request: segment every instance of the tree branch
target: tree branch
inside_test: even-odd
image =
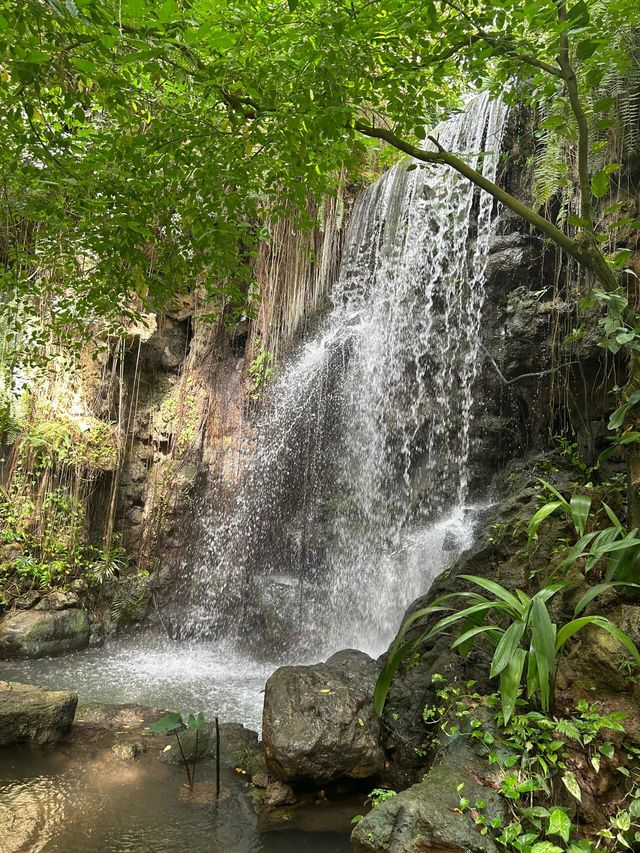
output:
[[[474,40],[481,40],[499,49],[504,53],[517,60],[557,77],[561,77],[562,73],[560,69],[544,61],[530,55],[521,53],[516,49],[510,48],[508,44],[503,39],[485,31],[479,27],[472,17],[450,0],[446,0],[446,4],[473,26],[477,34]]]
[[[581,217],[585,222],[584,228],[593,234],[594,230],[591,197],[591,189],[588,160],[589,156],[589,127],[587,118],[580,99],[576,75],[570,60],[568,35],[564,31],[560,38],[560,51],[557,59],[566,88],[571,108],[577,123],[578,131],[578,175],[580,190],[580,199]],[[566,3],[562,0],[558,5],[558,19],[560,23],[565,23],[567,15]]]
[[[430,151],[418,148],[385,129],[369,126],[357,120],[354,127],[358,132],[369,137],[384,140],[397,149],[422,162],[448,165],[488,193],[550,239],[576,261],[601,278],[601,273],[596,267],[592,254],[582,248],[580,244],[562,231],[549,220],[538,214],[455,155],[441,148],[437,151]],[[608,284],[609,280],[605,278],[604,283]]]

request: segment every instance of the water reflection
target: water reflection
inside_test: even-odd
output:
[[[229,770],[224,776],[224,796],[217,802],[211,802],[212,768],[202,765],[194,797],[184,790],[181,769],[163,765],[153,753],[131,762],[120,761],[106,748],[85,747],[79,752],[77,745],[48,752],[27,749],[0,751],[0,850],[5,853],[150,853],[290,853],[307,850],[311,853],[341,853],[352,850],[348,838],[348,819],[352,806],[316,813],[312,819],[319,832],[302,831],[294,822],[291,829],[261,833],[256,830],[256,816],[244,783]]]

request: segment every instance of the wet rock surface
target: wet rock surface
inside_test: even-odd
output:
[[[348,650],[334,655],[324,663],[308,666],[281,667],[271,677],[266,684],[263,723],[263,741],[267,766],[272,776],[284,782],[303,784],[323,784],[345,778],[356,780],[378,776],[384,767],[384,754],[379,743],[380,725],[374,711],[372,699],[374,686],[379,671],[376,663],[363,652]]]
[[[29,659],[50,656],[56,656],[83,649],[89,645],[90,633],[89,617],[86,611],[71,606],[64,594],[56,594],[60,600],[51,601],[51,605],[54,609],[43,609],[41,605],[48,599],[52,599],[51,595],[39,602],[34,609],[15,611],[5,616],[0,622],[0,659]]]
[[[504,818],[506,813],[505,801],[496,793],[496,771],[491,771],[467,730],[451,739],[445,736],[440,738],[436,763],[420,782],[377,805],[357,824],[351,837],[356,853],[416,853],[427,850],[439,853],[493,853],[498,849],[491,839],[481,835],[469,814],[462,813],[459,807],[462,795],[472,803],[484,800],[487,819]],[[499,735],[487,714],[484,721],[484,730],[491,729],[495,736]],[[463,783],[464,795],[458,788]]]
[[[16,682],[0,681],[0,747],[26,741],[39,745],[52,745],[62,740],[72,727],[77,704],[77,694],[60,691],[49,691]]]

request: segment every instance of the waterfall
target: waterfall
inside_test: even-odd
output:
[[[230,623],[238,635],[260,647],[266,640],[289,651],[331,651],[351,644],[378,653],[389,643],[406,607],[471,539],[468,462],[473,433],[474,386],[481,360],[479,351],[486,263],[494,213],[494,200],[449,168],[399,162],[359,196],[349,224],[339,277],[332,291],[332,308],[315,335],[306,341],[274,382],[233,512],[207,516],[206,532],[192,580],[194,606],[184,618],[183,632],[198,636],[230,635]],[[434,133],[442,147],[457,153],[491,180],[496,179],[506,108],[482,94],[469,102],[466,110],[440,125]]]

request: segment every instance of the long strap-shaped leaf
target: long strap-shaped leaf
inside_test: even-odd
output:
[[[509,664],[515,652],[519,647],[526,628],[526,622],[520,621],[512,623],[503,634],[494,654],[490,671],[490,677],[492,678],[500,674]]]
[[[522,613],[523,605],[516,596],[511,593],[499,584],[486,578],[474,575],[470,575],[462,574],[462,578],[471,582],[490,592],[505,603],[509,604],[513,610],[513,614],[517,619]]]
[[[583,536],[585,531],[586,526],[591,507],[592,500],[591,497],[583,495],[572,495],[570,502],[570,508],[572,521],[579,536]]]
[[[635,645],[629,636],[614,625],[604,617],[595,615],[593,616],[586,616],[575,619],[563,626],[558,633],[556,640],[556,651],[559,651],[569,639],[589,624],[593,624],[615,637],[631,654],[635,660],[636,664],[640,665],[640,653]]]
[[[527,656],[525,649],[517,647],[511,659],[500,675],[500,685],[501,701],[505,725],[507,724],[514,711],[516,704],[524,667]]]
[[[574,616],[578,616],[588,605],[593,600],[601,593],[607,589],[621,587],[630,587],[640,589],[640,585],[626,582],[604,582],[591,587],[579,600],[576,605],[574,611]]]
[[[551,689],[551,676],[553,672],[555,659],[556,626],[552,623],[546,606],[542,600],[534,596],[531,607],[531,621],[532,641],[534,646],[539,684],[541,704],[544,711],[548,711],[550,707]]]
[[[462,646],[470,640],[479,635],[485,633],[488,635],[488,639],[492,640],[498,646],[500,636],[505,634],[503,630],[494,626],[490,625],[488,626],[478,626],[463,632],[451,645],[451,649],[455,649]]]

